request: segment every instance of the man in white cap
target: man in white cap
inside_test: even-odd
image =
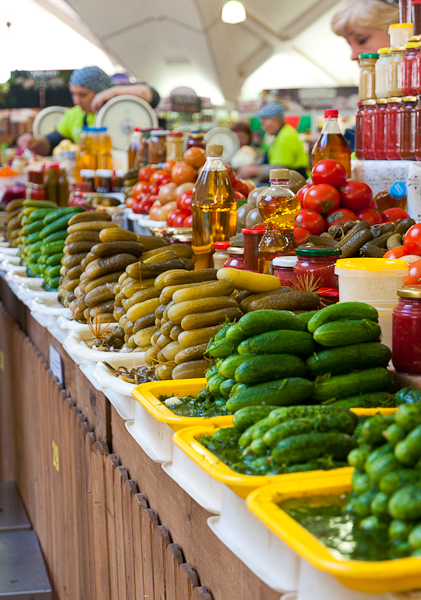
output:
[[[296,171],[307,178],[306,168],[308,164],[308,156],[305,150],[296,130],[291,126],[285,123],[284,115],[285,111],[284,106],[278,102],[274,102],[263,107],[255,116],[261,120],[262,129],[269,134],[275,137],[261,165],[248,165],[239,169],[237,176],[244,179],[252,177],[258,177],[262,182],[269,174],[269,168],[274,166],[287,168]]]

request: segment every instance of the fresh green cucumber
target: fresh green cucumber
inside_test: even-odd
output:
[[[240,437],[238,443],[239,447],[242,448],[248,447],[252,442],[254,437],[253,435],[255,430],[257,430],[262,427],[268,427],[267,421],[267,417],[265,417],[256,422],[245,430]]]
[[[246,384],[235,383],[235,384],[231,389],[230,393],[230,397],[232,396],[238,391],[244,390],[248,388],[249,386],[244,385]]]
[[[372,393],[364,394],[342,399],[333,399],[323,402],[324,405],[328,405],[333,407],[356,408],[392,408],[396,407],[396,403],[394,395],[387,392],[374,392]]]
[[[55,211],[50,213],[44,217],[44,225],[48,225],[56,220],[61,218],[65,216],[69,216],[69,219],[75,214],[86,211],[83,207],[72,206],[74,207],[70,207],[60,208]]]
[[[223,337],[218,340],[210,340],[210,341],[206,350],[206,354],[209,354],[213,358],[227,358],[235,352],[235,346],[226,339],[226,337]]]
[[[222,340],[220,339],[226,338],[226,334],[228,330],[233,324],[231,323],[223,323],[220,328],[216,334],[214,338],[215,341]]]
[[[212,365],[207,371],[205,375],[205,377],[207,381],[208,382],[213,376],[218,374],[218,366],[216,365]]]
[[[392,541],[399,541],[406,542],[408,539],[408,537],[414,528],[416,524],[413,522],[409,522],[397,520],[392,520],[389,526],[388,533],[389,539]]]
[[[420,550],[421,548],[421,524],[420,524],[415,527],[412,526],[413,528],[409,535],[408,540],[410,546],[412,550]]]
[[[412,469],[402,469],[385,474],[381,479],[379,485],[381,491],[390,497],[393,494],[400,489],[408,485],[419,483],[420,479],[420,472]]]
[[[395,421],[400,427],[406,431],[410,431],[421,424],[421,405],[416,404],[414,405],[407,404],[403,404],[399,406],[399,407],[395,415]]]
[[[37,263],[41,255],[41,252],[39,251],[34,253],[28,254],[27,259],[29,263],[33,263],[33,264]]]
[[[291,354],[307,358],[314,352],[315,346],[312,335],[304,331],[288,330],[275,330],[252,337],[240,343],[237,350],[239,354],[253,353],[258,354]]]
[[[53,233],[49,235],[45,238],[43,240],[44,244],[47,244],[54,241],[65,240],[67,237],[67,229],[63,229],[63,230]]]
[[[315,314],[310,320],[307,325],[309,332],[313,333],[322,325],[335,321],[343,321],[368,319],[377,322],[378,320],[378,313],[375,308],[368,304],[360,302],[342,302],[326,307]]]
[[[421,457],[421,424],[414,429],[401,441],[395,446],[395,455],[398,460],[405,465],[414,466]]]
[[[392,379],[390,372],[385,368],[377,367],[343,375],[333,376],[326,380],[324,375],[315,382],[313,395],[313,399],[318,402],[322,402],[334,398],[346,398],[350,396],[363,394],[380,391],[386,391],[391,387]]]
[[[233,417],[233,421],[235,429],[239,431],[245,431],[249,427],[253,425],[258,421],[267,417],[272,410],[277,407],[271,406],[251,406],[240,409],[236,411]]]
[[[48,266],[45,271],[45,276],[50,279],[52,279],[59,276],[60,274],[61,264],[60,264],[52,266]]]
[[[289,311],[266,309],[268,310],[260,310],[248,313],[241,318],[238,323],[238,327],[242,334],[244,339],[260,334],[276,330],[286,330],[307,331],[306,324],[293,313]]]
[[[354,492],[359,496],[370,490],[374,488],[374,485],[369,475],[365,473],[358,472],[357,470],[354,470],[351,477],[351,481],[353,488]]]
[[[344,321],[339,321],[327,323],[317,328],[313,335],[315,341],[322,346],[329,347],[347,346],[350,344],[359,344],[368,342],[372,342],[380,337],[381,333],[381,329],[378,323],[367,319],[362,320]]]
[[[312,382],[302,378],[289,378],[261,384],[251,387],[246,390],[239,391],[229,398],[226,405],[228,412],[234,412],[241,408],[248,406],[271,405],[279,406],[296,405],[301,403],[311,396],[313,388]]]
[[[358,440],[361,445],[377,446],[385,443],[385,439],[383,433],[394,421],[394,415],[377,415],[370,418],[365,421],[362,426],[359,435]],[[393,446],[389,445],[389,449],[393,449]]]
[[[253,441],[248,448],[244,453],[253,455],[259,457],[267,455],[268,451],[268,448],[261,438],[258,438],[254,440]]]
[[[393,494],[389,502],[389,512],[392,518],[405,521],[419,519],[421,518],[421,486],[412,484],[400,489]]]
[[[298,318],[302,320],[306,323],[306,327],[312,317],[319,312],[319,310],[315,310],[313,311],[306,311],[298,314],[297,317]]]
[[[41,240],[36,241],[38,242],[34,242],[28,245],[27,248],[28,254],[39,251],[41,249],[43,241]]]
[[[347,458],[349,465],[355,467],[359,472],[364,472],[365,468],[364,466],[367,459],[371,452],[371,448],[368,446],[361,446],[351,451]]]
[[[388,505],[389,497],[385,494],[383,492],[379,492],[372,501],[371,506],[371,510],[372,514],[380,518],[388,518]]]
[[[50,222],[47,226],[46,224],[40,232],[40,238],[43,239],[51,234],[61,230],[67,230],[68,222],[72,216],[72,214],[66,214],[60,218],[56,218],[53,222]]]
[[[225,380],[225,378],[217,374],[218,375],[215,375],[209,380],[207,385],[211,393],[215,398],[219,398],[220,396],[220,386]]]
[[[354,421],[355,426],[358,422],[358,417],[352,412],[346,409],[338,409],[327,406],[319,406],[311,405],[309,406],[293,406],[287,407],[287,406],[275,408],[269,415],[269,423],[271,427],[283,422],[299,418],[311,418],[323,414],[329,414],[344,413],[347,417],[348,413]]]
[[[224,399],[228,399],[230,395],[230,392],[232,388],[235,384],[235,380],[231,379],[223,379],[225,380],[221,383],[219,388],[220,394]]]
[[[65,254],[61,253],[55,253],[57,254],[48,255],[48,257],[46,261],[46,265],[51,266],[61,265],[61,261]]]
[[[56,291],[58,288],[60,281],[60,277],[56,277],[52,278],[46,279],[47,283],[51,289],[51,291]]]
[[[43,220],[46,216],[52,212],[56,212],[54,208],[46,208],[42,209],[38,209],[31,213],[28,217],[28,222],[31,223],[40,219]]]
[[[338,347],[324,350],[312,356],[307,359],[307,367],[310,374],[314,377],[328,373],[334,375],[348,373],[354,370],[358,370],[375,367],[386,367],[391,359],[391,352],[388,347],[380,343],[373,342],[371,343],[361,343],[350,345],[345,345]]]
[[[243,333],[240,329],[238,323],[235,323],[227,330],[226,335],[226,339],[231,343],[235,345],[237,345],[242,341],[248,337],[248,336]]]
[[[362,518],[367,517],[371,514],[371,504],[374,499],[379,492],[379,488],[372,488],[359,495],[355,502],[355,506],[358,516]]]
[[[369,470],[372,464],[379,458],[393,451],[393,447],[389,444],[384,444],[377,448],[369,454],[364,465],[364,471]]]
[[[390,472],[396,471],[400,469],[401,465],[396,458],[394,453],[390,452],[385,454],[370,464],[366,467],[366,471],[370,476],[374,484],[378,484],[383,476]]]
[[[41,232],[37,231],[27,236],[27,243],[28,245],[39,241],[41,239],[40,237],[40,233]]]
[[[227,378],[234,379],[236,370],[241,364],[254,356],[253,354],[242,354],[244,355],[237,354],[233,354],[227,358],[222,361],[218,366],[218,370],[219,374]]]
[[[40,231],[43,227],[43,225],[42,220],[38,220],[31,223],[29,223],[22,228],[22,233],[23,235],[27,235]]]
[[[272,450],[272,454],[274,461],[278,464],[285,464],[285,465],[311,461],[325,455],[330,455],[337,460],[345,460],[350,451],[356,446],[355,440],[349,435],[342,433],[331,433],[315,433],[293,436],[279,442]]]
[[[372,516],[368,516],[361,521],[359,525],[360,529],[366,534],[364,535],[384,540],[386,538],[388,527],[388,522],[374,515],[370,515]]]
[[[42,253],[47,255],[56,254],[62,251],[65,245],[65,241],[63,240],[58,240],[58,241],[47,243],[49,244],[43,244],[42,249]]]
[[[253,385],[283,378],[294,377],[306,377],[306,366],[303,360],[296,356],[287,354],[273,354],[269,355],[264,355],[254,356],[243,362],[238,366],[235,372],[235,382]]]
[[[388,443],[395,446],[406,437],[407,433],[405,430],[395,423],[392,423],[383,434]]]

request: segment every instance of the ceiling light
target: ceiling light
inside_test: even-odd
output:
[[[223,22],[231,24],[236,24],[245,21],[247,16],[245,9],[243,5],[240,1],[236,0],[228,0],[223,7],[221,15],[221,18]]]

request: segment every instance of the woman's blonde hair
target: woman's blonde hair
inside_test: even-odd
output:
[[[345,0],[334,15],[331,22],[331,26],[334,33],[340,36],[345,37],[353,30],[361,27],[365,28],[378,29],[387,32],[390,25],[399,22],[399,8],[382,0]]]

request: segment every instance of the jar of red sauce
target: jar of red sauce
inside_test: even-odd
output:
[[[281,286],[293,287],[294,275],[293,271],[294,267],[298,260],[298,256],[281,256],[274,258],[272,262],[273,266],[273,275],[279,279],[281,283]]]
[[[237,269],[244,270],[244,248],[236,247],[229,247],[227,251],[228,251],[228,260],[225,262],[224,267],[236,268]]]
[[[374,115],[376,108],[376,100],[367,100],[362,102],[364,107],[363,116],[362,148],[363,160],[374,160],[375,158],[374,150],[375,146],[375,133],[373,125],[374,123]]]
[[[244,266],[245,270],[253,271],[258,273],[258,247],[264,233],[264,225],[255,228],[241,229],[244,236]]]
[[[401,113],[400,113],[402,98],[398,97],[388,98],[386,114],[386,152],[388,160],[400,160],[400,121]]]
[[[378,99],[376,102],[376,106],[373,119],[374,119],[373,125],[375,134],[375,140],[374,155],[376,160],[387,160],[386,148],[386,144],[385,127],[386,121],[387,99]]]
[[[190,132],[189,137],[187,143],[187,149],[191,148],[192,147],[198,147],[204,149],[202,150],[206,150],[206,143],[204,139],[204,133],[203,133],[199,130],[195,130]]]
[[[43,184],[39,184],[33,183],[32,186],[30,193],[30,199],[33,200],[46,200],[46,190],[44,185]]]
[[[298,257],[298,260],[294,267],[294,281],[302,288],[308,289],[310,285],[315,288],[338,288],[338,277],[335,273],[335,266],[337,258],[341,255],[341,251],[339,248],[311,246],[313,247],[298,247],[295,252]]]
[[[419,97],[415,109],[415,151],[414,149],[416,160],[421,160],[421,97]]]
[[[402,101],[401,106],[400,141],[400,156],[402,160],[416,160],[415,152],[416,132],[415,126],[416,124],[416,115],[415,111],[417,103],[417,96],[405,96]]]
[[[356,115],[355,138],[355,146],[354,146],[356,158],[359,159],[363,159],[362,131],[363,133],[363,111],[364,109],[362,101],[358,102],[358,107]]]
[[[392,360],[394,367],[397,372],[413,375],[421,375],[421,286],[408,286],[398,289],[399,300],[397,306],[393,309],[392,322],[393,333],[392,344]]]
[[[420,52],[420,47],[419,43],[414,42],[410,42],[405,45],[406,50],[402,61],[401,68],[402,92],[404,96],[413,96],[419,94],[420,84],[418,67],[419,63],[417,59]]]

